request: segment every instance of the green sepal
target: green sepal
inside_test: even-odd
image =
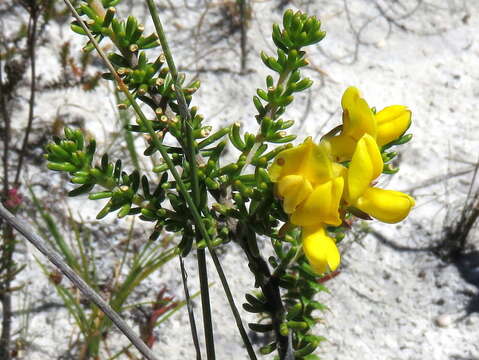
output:
[[[267,345],[263,346],[259,349],[260,354],[263,355],[267,355],[271,353],[276,350],[277,346],[277,344],[278,343],[274,342]]]
[[[209,136],[205,139],[198,143],[198,148],[201,149],[213,143],[229,133],[231,129],[231,127],[225,127],[216,132]],[[223,149],[225,144],[220,146],[222,147],[221,151],[217,150],[220,154]],[[221,145],[219,144],[218,143],[217,148]]]
[[[282,73],[284,70],[283,66],[280,64],[272,57],[267,56],[264,52],[261,52],[260,55],[262,60],[264,64],[272,70],[279,73]]]
[[[268,332],[273,330],[273,324],[266,324],[252,323],[248,323],[249,328],[253,331],[258,332],[265,333],[263,332]]]
[[[96,216],[96,219],[99,220],[105,217],[110,211],[112,203],[111,199],[110,201],[107,202],[107,203],[100,211]]]
[[[74,183],[75,184],[84,184],[88,182],[89,182],[89,177],[77,176],[75,176],[71,178],[70,182]]]
[[[56,171],[74,172],[77,168],[76,166],[70,163],[65,163],[67,162],[61,163],[49,162],[47,165],[48,169]]]
[[[390,143],[383,146],[381,150],[382,151],[386,150],[391,147],[394,146],[398,145],[402,145],[408,142],[413,138],[413,134],[405,134],[407,135],[403,135],[398,139]]]
[[[251,305],[252,304],[247,303],[243,303],[242,305],[244,310],[251,313],[260,313],[264,312],[264,310],[263,308],[259,308]]]
[[[281,131],[274,134],[274,135],[267,138],[266,141],[273,143],[287,143],[293,141],[296,137],[296,135],[286,135],[281,132]]]
[[[307,323],[304,321],[287,321],[286,325],[287,323],[288,328],[298,331],[302,331],[308,329],[309,327],[308,323]]]
[[[183,257],[186,257],[190,252],[193,246],[194,239],[193,236],[189,235],[183,235],[181,242],[178,244],[178,248],[180,249],[182,258]]]
[[[117,215],[118,218],[122,218],[129,214],[129,213],[131,209],[131,203],[127,203],[123,205]]]
[[[136,18],[130,15],[126,20],[125,33],[127,39],[130,40],[130,39],[134,32],[137,28],[138,24]]]
[[[300,349],[294,352],[294,356],[295,358],[299,358],[310,354],[318,347],[318,344],[316,343],[309,343]]]
[[[113,192],[109,191],[101,191],[103,192],[98,192],[89,194],[88,198],[91,200],[97,200],[106,198],[110,198],[113,194]]]
[[[81,186],[72,190],[68,193],[68,196],[72,197],[80,195],[87,193],[91,191],[95,185],[96,184],[85,184]]]
[[[113,53],[108,54],[108,59],[115,65],[119,67],[129,68],[129,62],[122,56],[118,54],[111,52]]]
[[[261,123],[261,134],[266,137],[267,135],[268,137],[271,127],[272,129],[273,123],[273,121],[270,117],[264,116]]]
[[[231,126],[231,130],[229,133],[229,138],[231,142],[238,150],[243,151],[245,150],[245,144],[241,138],[240,131],[241,124],[239,123],[235,123]]]
[[[262,103],[261,102],[260,98],[257,96],[253,96],[253,102],[257,110],[260,115],[263,115],[266,111]]]
[[[70,27],[72,31],[78,34],[83,35],[87,35],[87,34],[81,25],[80,25],[75,21],[71,23]]]
[[[289,308],[286,317],[287,320],[292,320],[302,313],[303,307],[303,305],[299,302],[293,306]]]
[[[113,19],[116,13],[116,9],[113,7],[109,7],[106,12],[105,16],[103,20],[102,27],[108,28],[110,26]]]
[[[398,172],[399,171],[399,167],[394,167],[390,164],[384,164],[382,173],[392,175]]]
[[[268,93],[264,90],[259,88],[257,90],[257,95],[262,99],[265,101],[269,102],[270,100]]]

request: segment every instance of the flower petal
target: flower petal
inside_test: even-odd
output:
[[[334,240],[326,234],[326,232],[323,226],[308,228],[303,228],[303,249],[304,253],[312,267],[318,274],[322,274],[328,271],[332,271],[336,270],[340,263],[340,254]]]
[[[350,164],[347,176],[348,198],[348,202],[353,203],[363,194],[370,185],[372,181],[380,175],[383,169],[383,161],[378,147],[374,138],[367,134],[365,134],[358,142]]]
[[[322,141],[329,145],[330,151],[331,156],[334,161],[341,162],[350,160],[356,146],[356,142],[353,138],[349,136],[344,134],[339,135],[326,138]]]
[[[309,136],[303,144],[283,151],[278,154],[273,164],[269,169],[270,178],[274,182],[279,181],[282,177],[290,175],[302,175],[313,185],[324,182],[330,179],[332,175],[332,164],[328,154],[326,146],[315,144]]]
[[[336,226],[340,225],[342,221],[339,215],[339,207],[344,185],[344,181],[342,177],[337,177],[323,184],[317,186],[309,196],[306,201],[293,212],[290,219],[291,223],[301,226],[311,226],[324,223]]]
[[[376,188],[369,188],[356,202],[355,206],[362,211],[383,222],[390,223],[396,223],[404,219],[409,213],[411,209],[415,204],[415,202],[413,198],[406,194],[401,192]]]
[[[372,112],[367,102],[362,98],[358,89],[354,87],[349,87],[344,93],[341,101],[343,109],[343,125],[342,134],[352,137],[353,139],[357,141],[366,133],[374,137],[376,136],[376,121]]]
[[[398,139],[407,130],[411,123],[411,112],[406,106],[398,105],[394,105],[385,108],[376,114],[375,116],[377,123],[377,139],[378,146],[382,146]]]
[[[293,213],[298,205],[302,203],[311,193],[313,189],[310,182],[304,177],[300,175],[289,175],[284,177],[278,182],[277,187],[277,192],[279,196],[283,198],[283,208],[286,213],[289,214]]]

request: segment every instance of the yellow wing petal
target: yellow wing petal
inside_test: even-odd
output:
[[[352,137],[356,142],[366,133],[370,134],[371,136],[376,137],[376,121],[372,112],[367,102],[362,98],[358,89],[354,87],[348,87],[344,93],[341,102],[343,110],[343,125],[342,134]]]
[[[344,134],[339,134],[341,135],[326,138],[322,141],[329,144],[330,152],[331,156],[333,160],[338,162],[349,161],[351,158],[353,153],[356,146],[356,142],[353,138],[349,136]]]
[[[383,222],[390,223],[396,223],[404,219],[409,213],[412,208],[415,204],[415,202],[413,198],[406,194],[401,192],[376,188],[370,188],[356,201],[356,207],[373,217]]]
[[[293,213],[298,205],[302,203],[311,193],[313,189],[310,182],[300,175],[289,175],[284,177],[278,182],[277,187],[277,191],[279,196],[283,198],[283,208],[286,213],[289,214]]]
[[[350,164],[347,176],[348,196],[350,198],[346,199],[351,203],[354,203],[369,187],[372,181],[378,177],[381,173],[383,168],[383,161],[378,147],[374,139],[366,133],[358,142]]]
[[[375,116],[377,123],[377,142],[379,146],[382,146],[398,139],[408,128],[411,122],[411,111],[408,110],[406,106],[398,105],[394,105],[385,108],[376,114]]]

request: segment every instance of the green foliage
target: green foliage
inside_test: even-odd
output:
[[[153,168],[153,173],[140,174],[140,169],[129,172],[123,170],[121,159],[110,162],[110,155],[104,154],[98,162],[95,152],[95,140],[89,140],[86,146],[82,131],[66,128],[64,139],[56,138],[46,148],[49,169],[69,173],[71,182],[78,185],[69,195],[89,194],[91,200],[107,199],[106,204],[96,217],[100,219],[115,211],[119,218],[137,215],[143,220],[157,223],[149,239],[156,239],[162,230],[182,235],[177,247],[182,256],[187,256],[196,241],[196,249],[209,248],[215,261],[214,248],[234,240],[245,252],[258,289],[255,293],[246,295],[245,310],[263,315],[264,322],[248,324],[253,331],[273,333],[275,341],[259,351],[264,354],[277,350],[282,359],[291,351],[296,359],[312,359],[311,354],[324,338],[312,334],[312,328],[317,321],[313,316],[313,311],[326,309],[324,305],[314,300],[315,294],[325,290],[302,254],[300,235],[295,229],[284,231],[278,228],[281,221],[286,222],[288,218],[275,194],[267,169],[277,154],[288,147],[296,135],[286,132],[295,122],[281,117],[294,99],[294,95],[309,88],[313,80],[301,76],[301,68],[308,65],[304,47],[319,42],[325,35],[318,20],[301,12],[285,11],[282,30],[279,25],[273,25],[273,40],[277,47],[276,57],[260,53],[264,64],[276,74],[266,77],[266,88],[257,90],[253,102],[257,110],[258,133],[242,133],[239,122],[213,132],[194,106],[185,110],[182,98],[189,104],[200,83],[196,79],[188,82],[183,74],[176,75],[168,49],[164,48],[165,54],[149,59],[147,50],[158,46],[158,35],[143,36],[144,28],[132,15],[125,20],[118,19],[114,1],[102,1],[107,10],[98,8],[98,1],[80,4],[78,11],[85,19],[89,30],[97,40],[110,39],[117,48],[106,55],[116,72],[102,74],[106,80],[120,80],[119,87],[125,85],[132,96],[120,102],[121,111],[132,106],[139,116],[135,124],[125,124],[125,131],[145,134],[150,142],[143,154],[148,158],[159,151],[165,162]],[[268,262],[264,260],[257,243],[259,236],[270,237],[275,253]],[[224,164],[223,155],[228,141],[238,150],[237,160]],[[147,119],[137,108],[136,100],[154,110],[152,118]],[[72,23],[72,30],[82,35],[88,34],[77,20]],[[162,141],[168,133],[176,140],[176,145],[166,145]],[[85,50],[93,49],[93,44],[88,40]],[[183,169],[179,175],[177,167]]]

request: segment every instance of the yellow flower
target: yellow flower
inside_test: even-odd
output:
[[[404,219],[409,213],[411,209],[415,204],[414,199],[408,195],[397,191],[387,190],[371,187],[371,183],[381,174],[383,167],[383,161],[377,144],[373,137],[365,133],[358,142],[351,161],[346,177],[346,184],[344,196],[349,205],[353,206],[360,210],[381,221],[388,223],[395,223]]]
[[[411,123],[411,112],[406,106],[398,105],[393,105],[385,108],[377,113],[376,113],[375,117],[377,124],[377,132],[376,141],[380,147],[398,139],[409,127]]]
[[[277,183],[276,188],[277,193],[283,200],[283,208],[286,213],[291,215],[290,222],[296,225],[307,226],[322,223],[337,225],[341,223],[338,210],[343,188],[344,180],[336,174],[341,170],[331,162],[327,147],[322,144],[318,145],[313,142],[311,138],[307,138],[303,144],[281,152],[276,158],[269,170],[271,180]]]
[[[325,140],[330,143],[331,153],[334,160],[341,162],[350,160],[358,142],[364,134],[368,134],[376,140],[380,147],[397,139],[404,134],[411,122],[411,113],[405,106],[395,105],[387,107],[375,114],[371,110],[368,104],[362,97],[358,89],[354,87],[348,87],[344,93],[341,102],[343,110],[343,123],[340,135],[326,137]]]
[[[340,263],[340,254],[334,240],[327,235],[323,225],[320,226],[308,227],[303,228],[303,250],[306,257],[313,268],[318,274],[322,274],[328,271],[332,271],[336,270]]]

